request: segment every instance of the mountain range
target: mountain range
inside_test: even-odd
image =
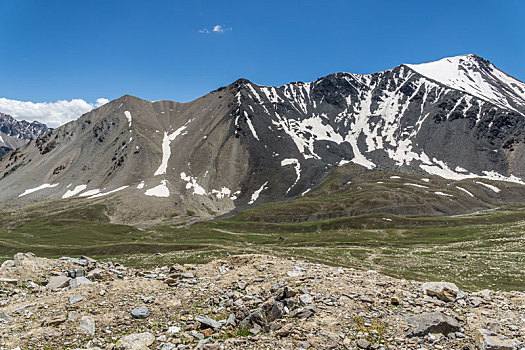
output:
[[[24,120],[19,121],[9,115],[0,112],[0,157],[5,154],[25,144],[50,130],[46,125],[35,121],[33,122],[28,122]]]
[[[393,198],[393,188],[386,188],[373,196],[389,197],[392,205],[382,206],[380,210],[405,215],[442,215],[461,214],[524,200],[525,191],[525,84],[501,71],[486,59],[470,54],[422,64],[404,64],[388,70],[372,74],[335,73],[311,82],[293,82],[279,87],[263,86],[241,79],[188,103],[165,101],[152,102],[126,95],[87,113],[77,120],[38,136],[38,125],[26,125],[27,134],[39,137],[0,158],[0,203],[11,206],[20,206],[47,200],[81,201],[87,203],[105,203],[112,218],[119,222],[140,222],[162,218],[211,217],[238,212],[267,202],[285,202],[314,197],[329,184],[337,193],[357,191],[365,185],[355,184],[380,174],[396,182],[395,189],[412,192],[414,202],[410,208],[399,204],[399,197]],[[374,210],[374,205],[367,204],[359,211],[339,210],[336,217]],[[430,197],[424,206],[416,204],[423,192]],[[13,136],[13,132],[2,128],[3,135]],[[421,207],[433,208],[421,213]],[[11,149],[18,145],[5,143]],[[412,182],[403,182],[405,175]],[[298,214],[305,209],[297,206]],[[316,204],[315,211],[324,205]]]

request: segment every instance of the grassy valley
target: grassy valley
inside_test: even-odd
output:
[[[319,262],[363,269],[374,269],[397,277],[452,281],[467,289],[481,289],[485,288],[525,290],[523,280],[525,267],[523,230],[525,225],[525,206],[507,206],[470,215],[412,218],[389,214],[367,214],[323,220],[279,223],[248,220],[254,214],[260,215],[266,207],[283,207],[287,203],[277,203],[261,206],[232,217],[192,224],[168,223],[143,229],[110,223],[104,205],[65,207],[63,202],[51,202],[2,213],[0,235],[0,259],[6,259],[16,252],[30,251],[38,255],[51,257],[89,255],[99,258],[115,259],[128,265],[144,267],[177,262],[203,263],[230,254],[258,253],[301,258]],[[268,210],[266,215],[273,215],[272,210]],[[292,207],[298,204],[289,202]]]

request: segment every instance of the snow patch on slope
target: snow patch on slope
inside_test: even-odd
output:
[[[299,180],[301,176],[301,166],[298,160],[299,159],[288,158],[290,159],[285,159],[281,161],[281,166],[294,165],[295,171],[297,176],[295,181],[286,192],[286,194],[296,185]]]
[[[197,182],[196,178],[192,177],[188,175],[184,172],[183,171],[180,175],[182,180],[186,181],[186,189],[190,189],[193,188],[193,192],[194,196],[196,194],[204,196],[206,195],[206,192],[203,187],[200,186]]]
[[[167,186],[166,185],[167,180],[161,180],[161,184],[157,186],[147,190],[144,194],[147,196],[164,197],[168,197],[170,196],[170,192]]]
[[[132,117],[130,112],[128,111],[124,111],[125,117],[127,118],[129,127],[131,128],[132,122]]]
[[[88,197],[96,195],[100,193],[101,193],[100,189],[92,189],[94,190],[89,190],[84,192],[80,194],[79,193],[79,197]]]
[[[170,146],[171,142],[175,140],[177,136],[179,136],[187,127],[187,123],[170,134],[164,131],[164,135],[162,144],[162,148],[163,154],[161,163],[158,169],[155,171],[154,176],[166,174],[169,159],[171,155],[171,148]]]
[[[258,199],[260,194],[263,190],[267,189],[267,187],[268,181],[266,181],[261,187],[252,194],[251,199],[248,203],[248,204],[252,204]]]
[[[476,197],[469,191],[464,188],[457,186],[456,187],[456,188],[466,193],[470,196],[474,198]]]
[[[499,193],[501,190],[495,186],[488,184],[482,182],[476,181],[476,183],[484,186],[490,189],[496,193]]]
[[[110,194],[115,193],[124,189],[130,186],[126,185],[104,193],[98,193],[91,196],[88,198],[97,198],[105,196]]]
[[[255,139],[257,139],[259,142],[259,138],[254,127],[250,118],[247,112],[245,110],[244,113],[250,130]]]
[[[87,188],[87,185],[78,185],[72,190],[68,190],[62,197],[63,199],[72,197],[79,193],[83,191]]]
[[[23,193],[18,196],[18,197],[22,197],[34,192],[39,191],[43,189],[49,188],[53,188],[59,185],[59,183],[54,184],[50,184],[46,183],[37,187],[25,190]]]

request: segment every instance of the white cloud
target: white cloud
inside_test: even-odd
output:
[[[202,34],[221,33],[227,32],[228,31],[232,31],[232,28],[230,27],[225,27],[221,25],[216,25],[211,28],[212,29],[204,28],[199,30],[198,32]]]
[[[97,108],[109,102],[109,100],[105,98],[99,98],[96,100],[95,107]]]
[[[54,128],[76,119],[93,109],[101,106],[110,101],[104,98],[97,99],[95,103],[89,103],[82,99],[62,100],[54,102],[41,102],[21,101],[4,98],[0,98],[0,112],[6,113],[18,119],[22,119],[30,121],[38,121]]]

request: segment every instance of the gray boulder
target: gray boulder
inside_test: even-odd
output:
[[[448,302],[454,301],[460,292],[459,288],[453,283],[445,282],[427,282],[422,285],[422,288],[425,293],[430,296],[434,296],[443,301]]]
[[[456,319],[443,314],[440,312],[433,312],[429,313],[425,313],[406,317],[406,320],[409,324],[417,326],[417,327],[411,329],[407,332],[407,336],[411,337],[418,336],[423,336],[430,333],[438,333],[447,334],[459,331],[460,329],[460,325]]]
[[[14,263],[16,267],[18,267],[24,265],[25,262],[35,260],[37,259],[35,255],[33,253],[27,252],[29,253],[18,253],[14,255]]]

